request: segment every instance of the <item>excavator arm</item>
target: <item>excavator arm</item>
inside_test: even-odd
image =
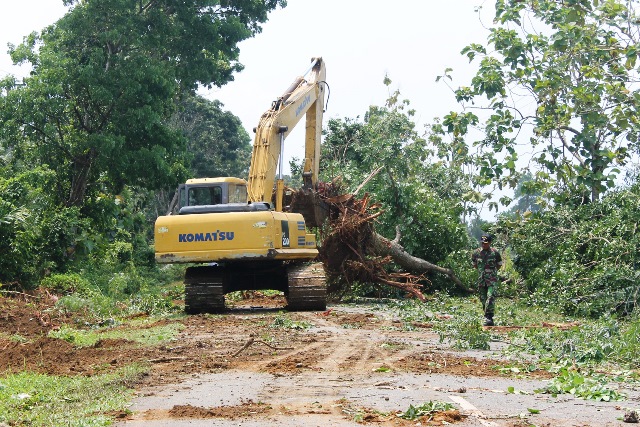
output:
[[[248,197],[250,202],[272,202],[273,185],[277,178],[275,211],[282,211],[283,183],[283,142],[304,115],[306,119],[305,146],[305,156],[303,168],[303,189],[315,189],[318,180],[322,123],[324,108],[324,101],[326,69],[322,58],[313,58],[309,69],[302,77],[298,77],[282,96],[272,103],[272,107],[262,115],[256,129],[248,181]]]

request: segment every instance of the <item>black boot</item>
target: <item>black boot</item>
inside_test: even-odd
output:
[[[483,326],[494,326],[493,316],[486,316],[484,320]]]

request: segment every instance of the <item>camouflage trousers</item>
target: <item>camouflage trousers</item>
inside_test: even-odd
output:
[[[495,280],[485,280],[478,283],[478,292],[480,300],[481,301],[484,314],[484,317],[492,320],[495,312],[495,300],[497,296],[497,292],[499,281]]]

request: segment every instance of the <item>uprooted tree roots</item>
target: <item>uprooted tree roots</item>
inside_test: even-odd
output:
[[[389,272],[388,265],[392,260],[392,256],[379,256],[373,251],[376,234],[374,228],[374,220],[382,213],[377,204],[371,204],[368,195],[362,199],[358,199],[352,195],[346,195],[325,199],[330,208],[329,221],[327,231],[322,237],[322,244],[320,248],[320,258],[325,266],[330,284],[329,293],[340,293],[340,287],[354,282],[383,284],[398,288],[424,301],[420,281],[422,277],[407,273]]]
[[[336,187],[330,184],[324,184],[321,190],[311,200],[307,194],[300,191],[293,195],[293,204],[299,207],[295,210],[300,212],[300,206],[321,203],[323,213],[327,218],[327,222],[322,229],[319,259],[323,262],[327,275],[329,286],[328,293],[341,294],[351,283],[375,283],[387,285],[397,288],[421,300],[426,299],[422,293],[422,283],[429,280],[424,276],[431,271],[446,275],[461,289],[467,290],[452,271],[411,255],[399,244],[400,235],[393,240],[387,239],[375,232],[374,221],[381,214],[380,205],[372,203],[367,194],[361,200],[352,194],[334,195],[338,192]],[[394,271],[389,267],[392,262],[401,267],[403,272]],[[308,212],[311,208],[305,207],[303,211]]]

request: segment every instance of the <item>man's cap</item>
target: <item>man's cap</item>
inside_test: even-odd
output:
[[[487,234],[483,234],[480,239],[482,243],[490,243],[492,242],[492,238],[491,235]]]

